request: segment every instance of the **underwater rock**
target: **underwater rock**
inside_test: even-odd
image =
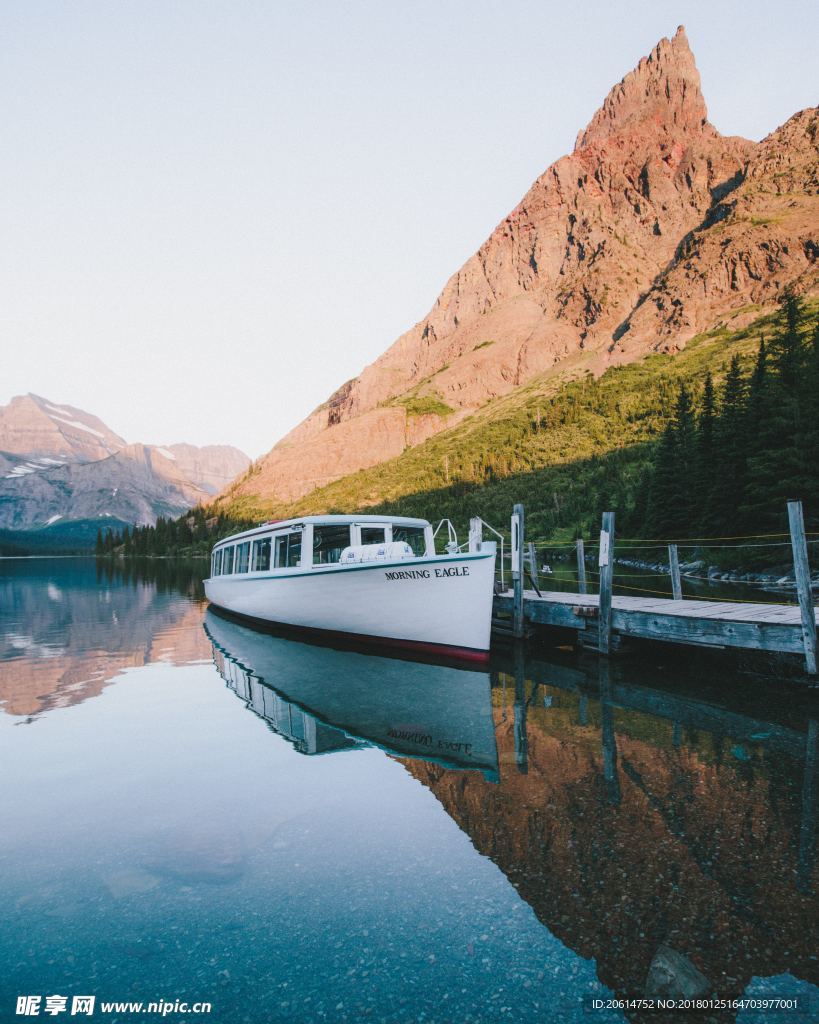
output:
[[[701,997],[711,992],[711,986],[708,980],[691,962],[688,958],[667,946],[660,946],[651,963],[646,980],[645,994],[650,997],[662,997],[686,999]]]
[[[152,874],[140,868],[128,867],[106,873],[102,879],[104,885],[115,899],[119,899],[133,895],[147,892],[159,885],[159,880]]]
[[[199,883],[216,884],[231,882],[242,876],[246,868],[246,855],[243,842],[236,835],[183,833],[170,835],[159,841],[143,862],[142,867],[152,874],[168,878],[184,885],[190,885]]]

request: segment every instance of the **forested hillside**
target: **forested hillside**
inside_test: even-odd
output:
[[[640,362],[609,370],[600,378],[536,382],[490,405],[455,427],[377,467],[356,472],[290,505],[259,505],[241,500],[215,518],[200,509],[175,524],[158,523],[158,531],[140,531],[138,545],[144,551],[202,548],[237,525],[311,513],[363,511],[452,519],[462,530],[474,514],[497,526],[506,526],[514,502],[526,504],[528,535],[544,540],[595,534],[603,509],[615,509],[621,529],[634,536],[661,537],[723,536],[781,528],[785,497],[803,497],[809,522],[817,525],[819,474],[816,463],[819,383],[819,332],[817,308],[787,295],[777,314],[763,316],[744,329],[733,331],[727,325],[697,338],[679,355],[653,355]]]

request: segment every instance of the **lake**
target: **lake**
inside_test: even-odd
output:
[[[75,996],[95,996],[94,1021],[145,1021],[149,1002],[211,1004],[211,1013],[171,1012],[164,1019],[219,1022],[318,1021],[438,1022],[674,1020],[809,1021],[819,1014],[816,697],[807,692],[685,661],[674,651],[607,663],[565,651],[496,652],[488,669],[476,671],[316,646],[255,631],[207,610],[195,566],[120,567],[86,559],[0,561],[0,1021],[17,1019],[18,999],[41,997],[29,1014],[44,1017],[47,997],[63,996],[67,1020]],[[772,1014],[742,1008],[710,1015],[619,1010],[610,1001],[646,995],[649,972],[671,985],[702,978],[717,996],[796,1000],[797,1009]]]

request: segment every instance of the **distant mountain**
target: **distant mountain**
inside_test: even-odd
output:
[[[819,289],[819,111],[805,109],[760,143],[722,135],[709,123],[698,72],[682,27],[672,39],[664,39],[611,92],[578,139],[573,152],[551,165],[475,254],[450,278],[428,315],[274,446],[249,475],[228,487],[216,504],[227,511],[283,508],[321,502],[322,489],[351,474],[401,457],[407,451],[536,383],[557,390],[567,380],[638,360],[654,352],[677,353],[693,338],[729,322],[737,330],[773,309],[785,285],[806,296]]]
[[[181,474],[203,490],[214,496],[248,468],[249,460],[245,454],[232,446],[222,445],[212,445],[201,447],[180,443],[154,449],[166,457],[172,455]]]
[[[174,517],[207,499],[248,468],[249,458],[232,446],[197,446],[176,443],[165,447],[128,443],[96,417],[71,406],[56,404],[32,394],[13,398],[8,405],[0,408],[0,530],[35,530],[72,520],[153,524],[158,516]]]
[[[0,406],[0,452],[9,460],[18,457],[14,462],[16,475],[25,475],[40,468],[71,462],[90,462],[106,458],[126,446],[127,442],[96,417],[71,406],[55,404],[35,394],[14,397],[7,406]]]

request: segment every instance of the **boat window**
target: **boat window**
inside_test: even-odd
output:
[[[301,559],[301,547],[302,531],[296,531],[278,536],[274,539],[275,566],[279,568],[286,567],[298,567]]]
[[[222,575],[231,574],[233,570],[232,568],[233,558],[233,546],[228,546],[223,549],[222,556]]]
[[[324,526],[315,525],[313,535],[314,564],[329,564],[338,562],[342,551],[350,545],[350,529],[349,525],[339,526],[332,525]]]
[[[211,578],[219,575],[221,570],[221,550],[217,550],[212,553]]]
[[[416,556],[423,556],[426,552],[426,548],[425,531],[423,527],[411,526],[402,526],[395,524],[393,526],[393,541],[398,542],[402,541],[407,543],[412,549]]]
[[[266,571],[270,569],[271,549],[271,537],[264,537],[254,540],[253,545],[251,567],[251,571]]]
[[[247,573],[249,566],[250,541],[238,544],[235,549],[234,568],[234,573]]]
[[[380,527],[361,526],[360,530],[361,534],[361,542],[363,545],[372,544],[381,544],[385,543],[385,527]]]

